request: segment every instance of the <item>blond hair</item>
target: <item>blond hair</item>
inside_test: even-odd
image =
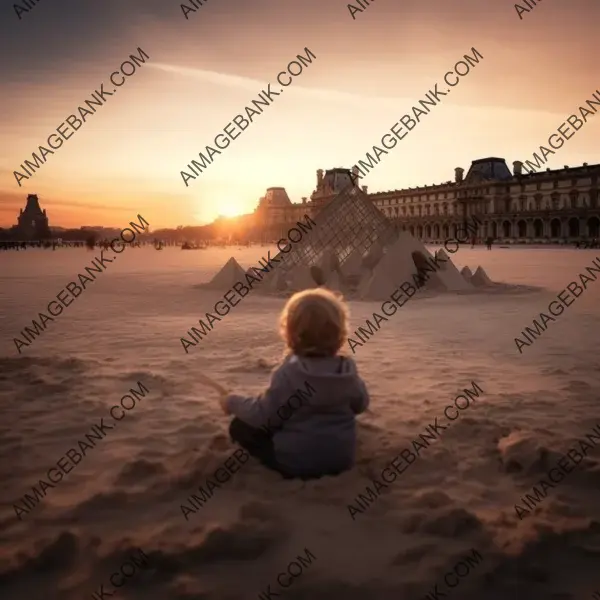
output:
[[[341,296],[337,295],[326,289],[318,288],[301,291],[295,294],[287,301],[280,318],[280,332],[287,346],[288,351],[300,356],[335,356],[343,345],[347,334],[347,324],[349,312]]]

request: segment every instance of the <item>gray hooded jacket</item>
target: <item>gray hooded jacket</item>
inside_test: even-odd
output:
[[[276,458],[282,467],[291,474],[313,476],[338,472],[351,468],[354,462],[356,439],[355,415],[364,412],[369,406],[369,396],[365,384],[359,376],[354,362],[351,358],[339,356],[329,357],[301,357],[290,354],[273,373],[268,389],[257,397],[246,397],[233,394],[227,397],[227,406],[230,412],[249,425],[272,432]]]

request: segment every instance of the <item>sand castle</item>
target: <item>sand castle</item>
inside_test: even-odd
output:
[[[246,281],[245,272],[233,256],[227,262],[208,283],[201,285],[205,288],[219,290],[226,290],[231,288],[237,281]],[[253,271],[250,268],[249,271]]]
[[[471,270],[468,266],[466,266],[461,270],[461,274],[463,277],[467,282],[471,282],[471,281],[473,274]]]
[[[350,298],[364,300],[384,300],[400,285],[407,282],[431,293],[458,292],[464,293],[495,285],[480,266],[474,273],[466,266],[460,272],[442,248],[431,254],[421,242],[406,231],[398,231],[358,187],[349,187],[332,200],[314,219],[317,226],[312,228],[298,244],[294,244],[282,260],[283,254],[276,255],[269,273],[256,273],[257,269],[244,270],[232,256],[223,267],[205,287],[227,290],[239,281],[247,285],[246,273],[261,280],[252,287],[257,293],[272,294],[291,293],[322,285],[339,292]]]
[[[484,287],[488,286],[493,285],[493,283],[485,271],[482,266],[478,266],[476,270],[471,279],[472,284],[478,287]]]

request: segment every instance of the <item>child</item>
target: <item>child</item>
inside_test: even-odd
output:
[[[235,415],[230,427],[230,437],[267,466],[278,471],[285,477],[298,477],[307,478],[338,474],[353,467],[356,442],[355,415],[365,411],[369,404],[369,396],[365,384],[359,376],[354,361],[339,354],[347,334],[347,309],[342,300],[328,290],[319,288],[297,293],[288,300],[280,319],[281,333],[288,351],[282,365],[273,372],[269,388],[257,398],[231,394],[221,387],[221,405],[225,413]]]

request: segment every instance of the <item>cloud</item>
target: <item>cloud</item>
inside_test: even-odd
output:
[[[160,70],[196,79],[204,82],[231,88],[244,89],[258,94],[261,89],[266,87],[269,82],[241,76],[205,70],[162,63],[149,63],[147,66]],[[314,88],[308,88],[293,84],[285,90],[296,95],[338,102],[343,102],[364,108],[366,103],[377,103],[383,106],[397,108],[402,102],[406,102],[407,98],[372,97],[333,90]],[[277,91],[276,74],[272,79],[273,87]]]

